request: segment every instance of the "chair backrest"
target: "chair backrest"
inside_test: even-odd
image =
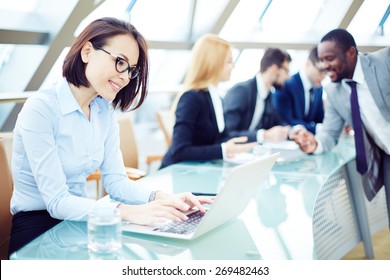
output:
[[[131,117],[128,112],[120,116],[119,116],[117,120],[119,125],[120,137],[120,147],[123,157],[124,163],[126,167],[138,168],[138,148],[135,136],[133,124]]]
[[[8,138],[6,139],[0,138],[0,256],[2,261],[8,258],[8,254],[9,236],[11,228],[12,222],[12,216],[10,212],[10,201],[13,189],[13,181],[12,176],[9,165],[10,160],[7,156],[7,149],[9,152],[9,144],[12,140],[12,138]],[[11,149],[12,151],[12,144]]]
[[[11,168],[11,158],[12,154],[13,138],[13,132],[0,132],[0,139],[1,137],[4,141],[5,150],[9,166],[10,170]]]
[[[158,123],[164,134],[165,139],[167,147],[170,147],[172,141],[173,129],[175,122],[175,116],[173,112],[169,110],[162,110],[164,111],[160,111],[156,112],[156,116]]]

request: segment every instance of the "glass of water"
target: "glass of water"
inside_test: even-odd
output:
[[[92,251],[96,253],[109,253],[116,252],[122,247],[121,236],[121,219],[120,210],[116,208],[96,208],[92,210],[89,214],[88,221],[88,248]]]

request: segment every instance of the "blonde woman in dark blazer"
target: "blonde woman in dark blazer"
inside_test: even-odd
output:
[[[207,34],[198,39],[193,48],[192,53],[192,59],[184,84],[184,91],[178,98],[177,104],[175,112],[176,118],[171,146],[164,157],[161,167],[165,167],[171,164],[183,161],[220,159],[232,157],[237,153],[245,152],[252,148],[256,143],[247,143],[247,137],[239,137],[228,140],[228,136],[225,129],[225,124],[223,113],[222,101],[219,95],[218,86],[220,82],[229,80],[231,72],[234,66],[232,58],[232,47],[230,43],[215,35]]]

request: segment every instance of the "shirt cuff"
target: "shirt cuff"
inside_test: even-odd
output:
[[[222,155],[222,159],[226,159],[226,143],[221,143]]]
[[[315,126],[315,133],[318,134],[318,132],[322,129],[323,125],[322,123],[317,123]]]
[[[154,188],[154,186],[152,186],[147,183],[143,182],[143,180],[137,181],[132,181],[132,185],[133,184],[131,189],[132,191],[129,195],[124,197],[137,198],[134,202],[130,198],[130,201],[125,201],[126,204],[140,204],[148,202],[151,194]]]
[[[315,139],[317,143],[317,146],[313,153],[314,154],[319,154],[323,153],[324,150],[323,147],[322,143],[316,138]]]
[[[109,208],[113,209],[117,208],[120,204],[123,204],[120,202],[111,200],[109,197],[110,196],[106,196],[102,198],[98,200],[97,200],[94,208]]]
[[[261,144],[264,142],[264,132],[265,130],[263,129],[261,129],[257,131],[257,136],[256,134],[257,142]]]

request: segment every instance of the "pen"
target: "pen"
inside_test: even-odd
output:
[[[206,193],[196,192],[192,192],[193,195],[198,196],[215,196],[218,194],[214,193]]]

